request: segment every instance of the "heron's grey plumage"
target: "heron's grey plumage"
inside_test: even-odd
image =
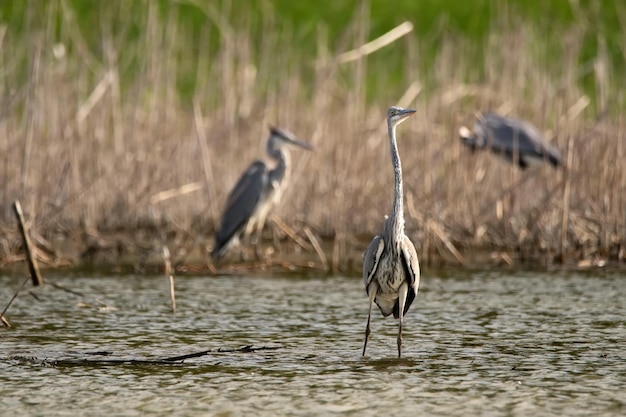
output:
[[[251,164],[241,177],[228,195],[220,226],[215,237],[215,244],[211,254],[213,258],[220,258],[237,239],[240,234],[249,235],[256,229],[257,233],[257,243],[270,210],[280,199],[283,190],[288,180],[290,160],[288,151],[282,146],[286,144],[296,145],[309,150],[313,149],[311,145],[301,141],[289,132],[270,126],[270,134],[266,146],[266,152],[273,162],[275,167],[268,166],[264,161],[258,160]]]
[[[523,169],[527,168],[533,160],[546,161],[555,167],[563,165],[561,154],[557,149],[546,142],[540,132],[533,126],[525,121],[492,113],[485,113],[478,117],[473,132],[463,126],[460,130],[461,142],[473,150],[480,149],[489,149],[505,158],[510,162],[516,163]]]
[[[392,165],[394,170],[394,197],[392,210],[389,216],[385,219],[383,233],[374,237],[365,252],[363,266],[363,277],[365,288],[370,300],[363,350],[363,355],[365,355],[370,329],[370,322],[373,303],[377,304],[383,316],[387,317],[392,314],[399,319],[399,326],[397,342],[398,348],[398,356],[401,357],[402,333],[402,325],[404,316],[413,302],[418,292],[420,276],[419,262],[415,248],[411,241],[404,233],[402,168],[396,140],[396,126],[413,114],[415,110],[405,109],[398,107],[389,107],[387,117]]]

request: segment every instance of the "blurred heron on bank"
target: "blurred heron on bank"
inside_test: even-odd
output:
[[[256,253],[258,257],[263,229],[267,217],[272,208],[279,202],[282,193],[290,177],[290,157],[285,145],[294,145],[309,150],[314,150],[311,145],[296,138],[292,133],[270,126],[270,135],[267,141],[266,152],[271,161],[271,166],[260,160],[255,161],[243,174],[229,194],[223,213],[220,226],[215,238],[215,245],[210,255],[215,259],[219,259],[224,256],[230,247],[239,240],[240,234],[247,239],[256,229]]]
[[[390,107],[387,114],[388,131],[391,154],[391,158],[395,179],[393,204],[391,214],[386,217],[382,235],[376,235],[369,245],[364,255],[363,268],[363,278],[366,291],[369,297],[369,310],[365,334],[365,338],[362,355],[365,355],[368,340],[370,333],[370,322],[373,304],[376,303],[384,317],[392,315],[399,320],[399,326],[397,339],[398,357],[401,357],[403,318],[417,295],[420,277],[420,272],[418,258],[414,245],[404,232],[402,168],[396,140],[396,129],[399,124],[415,113],[415,110],[396,107]]]
[[[547,162],[555,167],[562,166],[563,162],[559,151],[545,141],[537,129],[527,122],[517,119],[503,116],[493,113],[485,113],[478,117],[472,133],[465,125],[459,129],[460,138],[463,144],[467,146],[473,151],[480,149],[488,149],[524,169],[528,168],[532,162]]]

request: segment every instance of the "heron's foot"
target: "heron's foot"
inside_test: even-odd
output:
[[[402,338],[401,334],[399,334],[397,339],[398,355],[399,359],[401,357],[402,339]]]
[[[254,247],[254,258],[257,262],[261,259],[262,255],[262,233],[258,232],[254,235],[249,236],[249,242],[248,240],[249,247]]]

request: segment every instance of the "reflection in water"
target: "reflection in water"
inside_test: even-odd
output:
[[[363,416],[396,415],[621,415],[625,414],[626,359],[626,331],[623,301],[626,295],[623,276],[590,277],[552,274],[523,274],[500,276],[489,272],[441,278],[426,274],[420,293],[406,320],[403,358],[395,358],[397,324],[377,315],[372,318],[373,332],[365,359],[360,354],[367,303],[358,278],[216,277],[179,277],[177,281],[178,312],[170,313],[168,281],[161,277],[53,277],[48,280],[83,293],[79,296],[48,286],[37,290],[38,300],[23,292],[7,314],[15,328],[0,330],[0,415],[41,414],[50,415],[101,414],[128,415],[321,415],[338,413]],[[210,354],[171,365],[79,363],[82,359],[148,360],[206,351]],[[0,305],[20,285],[15,278],[0,277]],[[248,345],[277,347],[281,349],[252,352],[218,352],[219,348],[234,349]]]

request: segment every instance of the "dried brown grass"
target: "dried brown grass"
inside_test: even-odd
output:
[[[210,34],[195,39],[175,17],[161,20],[152,2],[147,3],[145,31],[137,45],[120,45],[118,33],[103,25],[102,40],[97,53],[87,46],[67,3],[50,1],[47,16],[64,16],[61,29],[52,18],[19,36],[7,31],[1,39],[0,109],[1,201],[2,252],[5,259],[16,249],[10,203],[21,200],[37,232],[51,241],[59,236],[84,242],[125,232],[134,243],[159,251],[164,238],[209,245],[227,192],[250,162],[261,154],[269,123],[285,127],[317,146],[315,154],[293,151],[293,181],[276,213],[296,231],[307,225],[328,244],[329,258],[339,259],[362,250],[370,237],[381,229],[383,216],[391,207],[392,179],[384,120],[385,110],[402,96],[404,90],[388,91],[379,99],[366,101],[368,65],[380,58],[376,54],[341,66],[315,64],[368,41],[366,14],[350,25],[340,46],[329,46],[321,27],[317,51],[300,50],[291,43],[292,31],[267,17],[260,41],[247,29],[222,28],[219,52],[209,55]],[[564,34],[558,66],[541,47],[544,34],[527,25],[513,32],[495,25],[485,45],[475,45],[451,35],[441,43],[434,65],[423,71],[419,53],[426,46],[413,36],[390,45],[405,54],[403,86],[418,81],[424,88],[413,104],[419,114],[399,129],[399,146],[403,162],[407,212],[407,231],[418,247],[421,259],[453,259],[428,219],[465,255],[487,249],[521,255],[524,259],[551,263],[561,253],[570,259],[623,259],[626,240],[626,181],[623,113],[611,109],[619,94],[610,95],[613,77],[606,54],[600,53],[591,63],[578,63],[584,32],[574,29]],[[459,126],[473,123],[475,112],[492,109],[522,117],[534,123],[572,161],[569,174],[546,167],[524,173],[487,153],[472,155],[456,140]],[[205,188],[155,203],[150,200],[157,193],[200,181]],[[179,78],[191,72],[196,74],[194,99],[187,103],[178,93]],[[596,76],[598,97],[587,97],[579,86],[582,73]],[[136,77],[123,76],[132,62],[139,69]],[[563,211],[567,213],[563,237]]]

